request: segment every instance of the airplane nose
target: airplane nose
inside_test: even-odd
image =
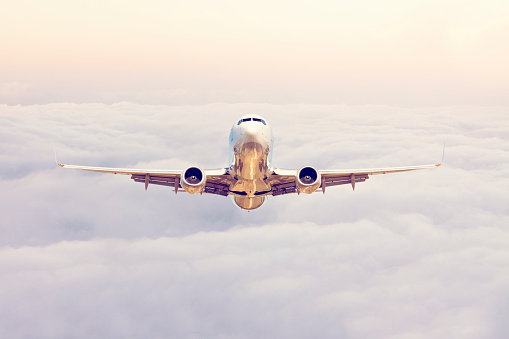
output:
[[[251,123],[247,123],[245,127],[245,132],[249,134],[252,134],[256,133],[258,129],[256,128],[257,126],[255,124]]]
[[[253,142],[260,143],[262,139],[262,137],[258,128],[255,127],[257,126],[249,126],[249,125],[245,127],[244,132],[244,138],[245,142]]]

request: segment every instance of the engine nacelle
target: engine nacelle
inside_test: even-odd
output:
[[[296,175],[296,185],[298,190],[303,193],[310,194],[317,190],[321,185],[321,175],[315,168],[307,166],[309,167],[304,167],[299,170]]]
[[[189,167],[182,172],[181,179],[181,185],[183,189],[187,192],[191,194],[199,193],[204,189],[206,182],[206,176],[204,172],[200,168],[196,167]]]

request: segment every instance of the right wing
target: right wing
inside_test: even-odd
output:
[[[182,186],[180,184],[180,178],[183,170],[167,170],[145,169],[113,168],[102,167],[80,166],[74,165],[58,164],[58,166],[65,168],[76,169],[88,171],[114,174],[131,175],[131,178],[136,182],[145,183],[145,189],[147,189],[149,184],[169,186],[174,188],[176,194]],[[222,169],[204,170],[206,177],[206,184],[203,193],[217,194],[218,195],[227,196],[231,178],[227,170],[228,169]]]
[[[440,167],[441,163],[439,164],[426,165],[403,167],[379,168],[371,169],[351,169],[329,170],[317,170],[321,176],[321,183],[322,192],[325,192],[325,188],[329,186],[334,186],[346,184],[351,184],[354,189],[357,182],[363,182],[368,179],[370,175],[385,174]],[[296,179],[297,170],[291,170],[275,169],[273,174],[270,178],[272,187],[272,194],[273,196],[291,193],[298,193],[295,177]]]
[[[351,184],[353,189],[355,189],[355,183],[359,182],[363,182],[368,179],[370,175],[404,172],[409,171],[434,168],[438,167],[442,164],[433,164],[431,165],[426,165],[403,167],[382,168],[374,169],[360,169],[338,170],[325,170],[319,171],[322,177],[322,190],[325,191],[325,187],[347,184]]]

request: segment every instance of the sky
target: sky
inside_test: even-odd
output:
[[[0,20],[0,66],[0,337],[17,338],[203,338],[506,338],[509,313],[509,117],[508,88],[507,1],[457,1],[319,2],[164,2],[107,2],[21,1],[4,6]],[[228,196],[176,194],[166,187],[134,183],[129,177],[63,169],[55,165],[55,150],[58,162],[79,165],[168,169],[182,169],[192,165],[208,168],[227,167],[229,130],[239,117],[250,112],[262,115],[272,126],[275,142],[273,162],[276,167],[295,169],[308,165],[321,169],[364,168],[434,164],[441,161],[445,141],[445,162],[437,169],[373,176],[353,189],[349,186],[332,187],[324,194],[273,196],[261,208],[248,213],[236,207]]]
[[[505,0],[469,0],[307,1],[151,1],[141,4],[135,1],[96,1],[22,0],[5,4],[0,15],[0,47],[0,102],[10,104],[39,104],[56,102],[107,103],[126,101],[144,104],[176,104],[239,103],[247,102],[282,104],[302,103],[325,104],[377,104],[402,106],[443,105],[507,105],[509,85],[509,47],[506,42],[509,38],[509,2]]]

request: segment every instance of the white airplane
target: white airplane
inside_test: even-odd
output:
[[[198,167],[190,167],[183,170],[160,170],[93,167],[58,164],[60,167],[98,172],[128,175],[136,182],[145,183],[145,191],[150,184],[161,185],[173,187],[175,193],[183,191],[193,194],[200,193],[214,194],[224,196],[232,195],[235,204],[242,209],[251,210],[258,208],[264,203],[266,197],[270,195],[275,196],[293,193],[302,193],[309,194],[319,191],[325,193],[326,187],[347,184],[351,184],[354,190],[356,183],[365,181],[370,175],[400,172],[439,167],[441,164],[388,168],[366,169],[317,170],[309,165],[298,170],[285,170],[272,167],[272,159],[273,139],[271,127],[261,116],[250,114],[244,116],[234,124],[230,132],[229,141],[229,167],[220,169],[204,170]]]

